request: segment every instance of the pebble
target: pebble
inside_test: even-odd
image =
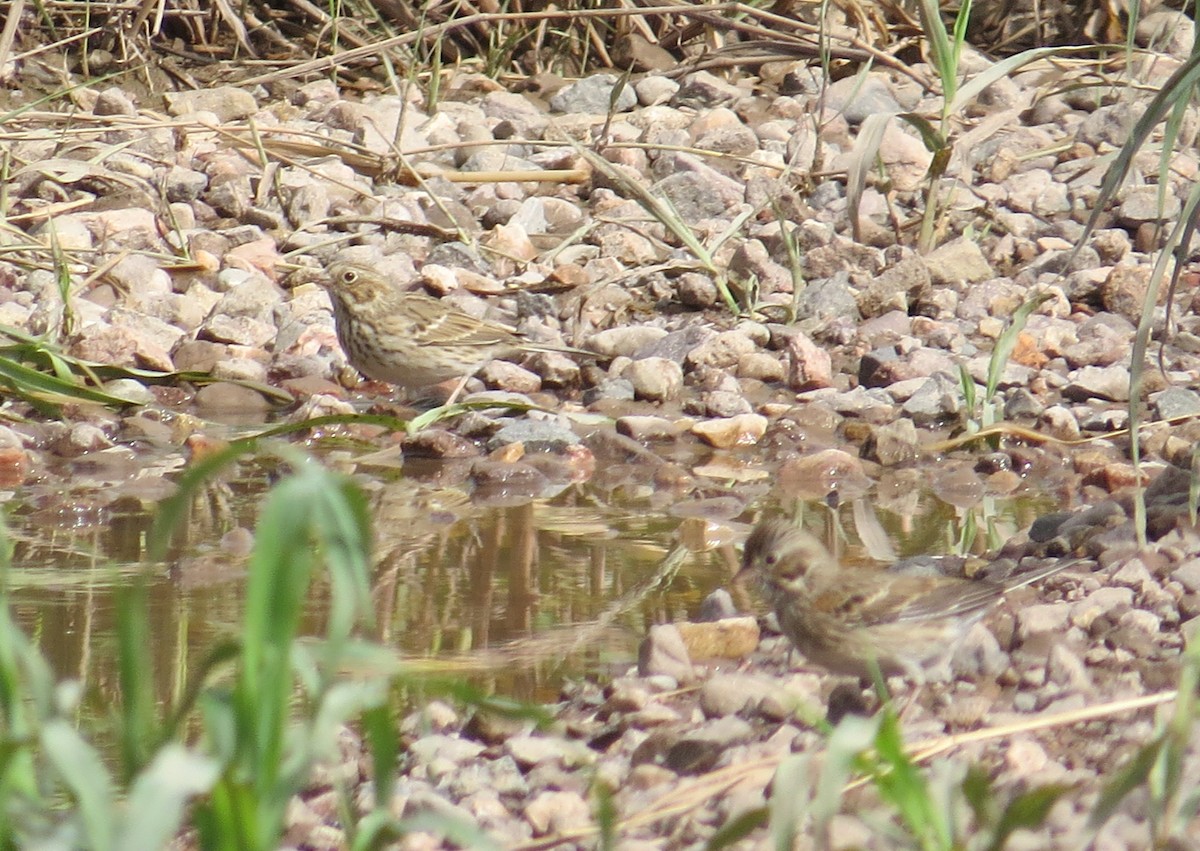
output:
[[[765,433],[768,423],[766,417],[758,414],[743,414],[727,418],[707,420],[695,423],[691,428],[692,433],[711,446],[724,449],[753,445],[759,441]]]

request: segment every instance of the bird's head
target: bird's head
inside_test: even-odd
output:
[[[336,261],[328,266],[328,281],[323,284],[332,297],[357,306],[366,305],[387,297],[393,293],[393,287],[380,275],[372,269],[364,265],[346,261]]]
[[[754,576],[769,590],[803,590],[815,572],[836,571],[837,566],[828,550],[817,538],[787,521],[775,519],[761,522],[752,532],[745,543],[741,569],[735,577],[735,581]]]

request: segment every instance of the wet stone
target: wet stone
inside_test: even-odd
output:
[[[680,682],[690,682],[695,676],[685,643],[677,628],[670,624],[652,626],[639,648],[638,661],[638,671],[641,676],[665,674]]]
[[[691,429],[693,433],[710,446],[726,449],[741,446],[750,446],[758,442],[766,431],[767,419],[759,414],[743,414],[725,419],[708,420],[694,424]]]
[[[917,456],[919,443],[916,428],[913,421],[908,419],[898,419],[892,422],[873,428],[863,448],[863,458],[888,466],[895,466],[909,462]]]
[[[957,418],[961,412],[961,386],[944,374],[938,373],[923,383],[911,397],[903,403],[902,409],[915,425],[920,426],[934,425]]]
[[[705,415],[712,417],[728,418],[744,414],[752,414],[752,409],[749,402],[738,392],[720,390],[716,390],[702,394],[701,401]]]
[[[237,413],[260,413],[270,410],[271,405],[260,393],[240,385],[223,382],[214,382],[199,389],[194,398],[195,405],[201,410]]]
[[[1026,388],[1016,387],[1009,392],[1005,403],[1004,412],[1005,419],[1014,420],[1039,417],[1044,409],[1043,404],[1031,393]]]
[[[437,459],[476,458],[480,453],[479,448],[472,442],[456,434],[443,429],[431,429],[422,430],[406,439],[403,452],[406,456]]]
[[[634,415],[620,417],[616,421],[615,426],[618,433],[639,441],[647,442],[654,441],[674,440],[685,430],[672,421],[662,417]]]
[[[786,348],[788,355],[787,383],[790,388],[799,392],[829,387],[833,386],[832,361],[828,351],[802,333],[796,333],[788,336]]]
[[[698,616],[698,620],[702,622],[710,622],[735,617],[738,613],[729,591],[722,588],[713,591],[702,601]],[[1200,561],[1197,561],[1197,581],[1200,582]],[[1198,586],[1189,590],[1200,590],[1200,584]]]
[[[488,442],[488,450],[492,451],[506,444],[520,443],[530,452],[541,452],[560,453],[581,442],[579,436],[569,428],[554,421],[522,419],[506,424],[495,433]]]
[[[472,480],[476,484],[480,498],[515,497],[534,497],[542,495],[552,488],[545,475],[533,465],[521,462],[494,461],[489,459],[479,459],[472,464],[471,471]]]
[[[611,403],[632,402],[635,398],[635,390],[632,382],[624,378],[613,378],[605,380],[584,392],[582,399],[585,404],[594,408],[598,405],[605,403]],[[626,406],[620,406],[620,410],[627,410]]]

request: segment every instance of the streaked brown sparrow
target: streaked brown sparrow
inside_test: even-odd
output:
[[[964,634],[1011,590],[1037,581],[1078,562],[1070,560],[1060,561],[999,581],[942,575],[914,575],[901,572],[839,565],[823,544],[812,535],[781,519],[761,521],[746,540],[741,569],[734,580],[756,575],[764,595],[777,616],[781,630],[807,660],[836,673],[872,678],[874,662],[885,676],[904,674],[921,683],[926,667],[948,657]]]
[[[349,362],[367,377],[408,388],[422,387],[454,378],[463,379],[451,399],[457,396],[465,382],[490,360],[507,358],[523,352],[534,351],[596,356],[586,350],[531,342],[504,325],[482,320],[439,300],[420,293],[402,291],[371,267],[356,262],[336,261],[328,266],[328,281],[323,285],[331,297],[337,336]]]

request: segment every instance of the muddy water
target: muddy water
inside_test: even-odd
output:
[[[324,462],[355,477],[369,496],[375,524],[374,637],[394,648],[419,671],[466,676],[490,691],[526,699],[553,700],[564,678],[622,671],[635,659],[637,642],[649,624],[693,617],[707,593],[726,584],[736,565],[736,544],[761,512],[802,513],[816,530],[843,535],[846,558],[864,558],[853,504],[830,508],[825,500],[784,499],[762,483],[703,480],[685,492],[665,492],[649,484],[643,470],[602,459],[592,480],[546,488],[536,496],[508,491],[480,493],[463,474],[437,464],[360,463],[352,451],[325,454]],[[145,547],[157,493],[178,473],[164,471],[159,482],[120,487],[79,467],[69,486],[26,488],[9,501],[8,525],[14,544],[14,568],[9,578],[17,620],[61,677],[80,678],[102,703],[115,686],[117,592],[142,575],[148,588],[158,687],[162,699],[172,698],[218,639],[235,637],[242,611],[244,572],[258,506],[279,470],[274,464],[251,458],[212,482],[193,500],[166,563],[149,563]],[[882,498],[889,484],[877,482],[869,504],[899,553],[954,551],[967,528],[978,530],[972,550],[1009,536],[1055,505],[1027,488],[957,508],[932,493],[934,476],[920,476],[891,487],[903,500]],[[323,630],[328,589],[320,582],[313,590],[306,629],[316,636]],[[734,588],[734,602],[743,610],[756,605],[746,592]]]

